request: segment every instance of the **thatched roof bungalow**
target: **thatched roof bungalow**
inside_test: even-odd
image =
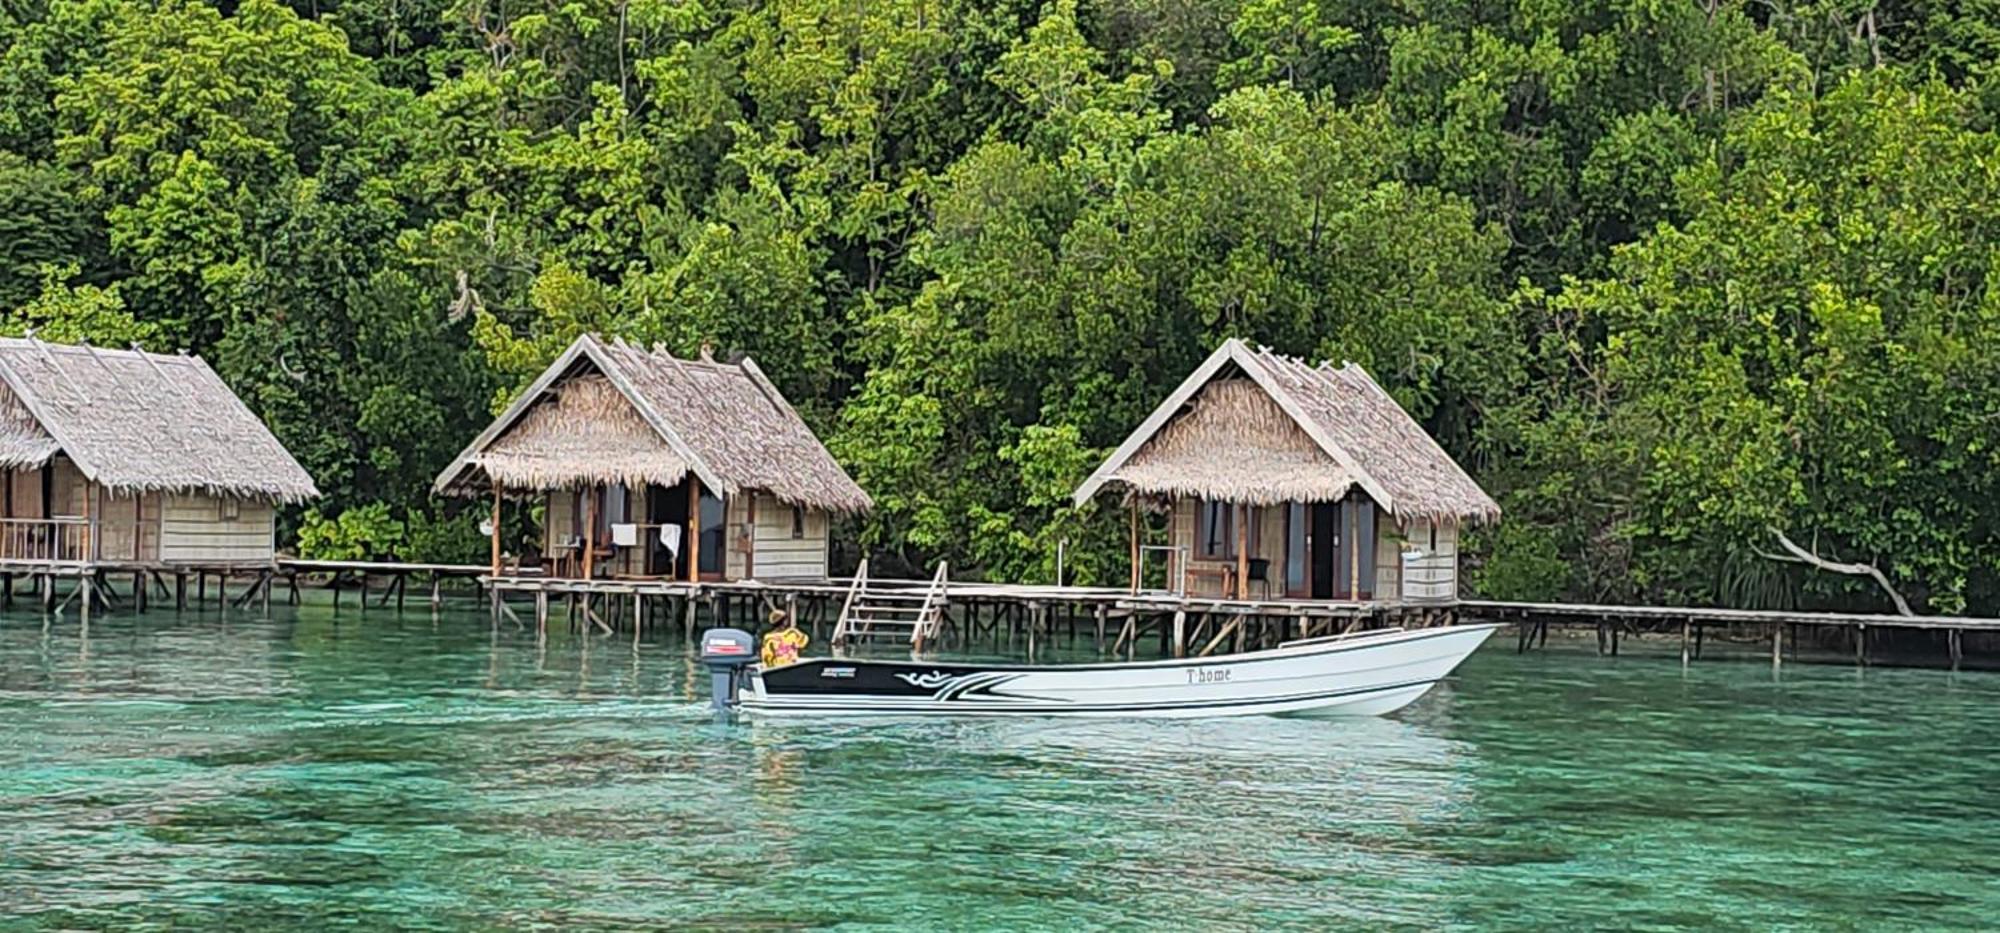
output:
[[[540,499],[546,504],[541,550],[548,572],[564,576],[729,580],[825,577],[832,516],[866,511],[872,504],[753,361],[681,360],[666,352],[585,335],[579,338],[439,475],[434,488],[441,493],[494,498],[496,516],[502,496]],[[502,572],[498,518],[493,523],[495,576]]]
[[[1133,588],[1140,587],[1145,552],[1164,549],[1169,588],[1244,598],[1255,596],[1352,600],[1447,598],[1455,594],[1458,529],[1499,518],[1499,507],[1359,365],[1314,365],[1231,339],[1210,355],[1074,493],[1078,505],[1110,487],[1122,491],[1133,504]],[[1167,511],[1167,546],[1141,549],[1140,506]]]
[[[199,357],[52,344],[29,338],[0,338],[0,539],[0,563],[100,562],[266,566],[274,559],[275,507],[318,497],[313,481],[256,416]]]

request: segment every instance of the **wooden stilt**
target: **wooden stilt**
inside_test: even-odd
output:
[[[1684,619],[1681,628],[1681,664],[1685,668],[1690,664],[1690,633],[1691,623],[1689,619]]]
[[[1172,638],[1172,652],[1174,657],[1179,658],[1184,657],[1186,649],[1185,614],[1185,609],[1176,609],[1173,619]]]
[[[1772,625],[1772,643],[1771,658],[1774,671],[1782,666],[1782,648],[1785,623],[1779,622]]]

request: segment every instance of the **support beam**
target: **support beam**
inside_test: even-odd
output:
[[[1240,600],[1248,600],[1248,555],[1250,506],[1240,502],[1237,506],[1238,527],[1237,532],[1236,597]]]
[[[602,490],[596,487],[587,487],[584,492],[585,504],[583,576],[586,580],[594,579],[596,530],[598,505]]]
[[[491,513],[491,575],[497,578],[500,574],[502,567],[501,526],[501,514],[502,492],[500,484],[496,481],[493,486],[493,497]]]
[[[701,484],[699,478],[691,471],[687,477],[689,491],[688,495],[689,529],[687,583],[698,583],[700,579],[700,553],[702,533],[702,523],[700,495]]]
[[[1129,499],[1129,549],[1131,585],[1130,590],[1133,595],[1138,595],[1142,586],[1140,526],[1140,510],[1137,496],[1135,492]]]

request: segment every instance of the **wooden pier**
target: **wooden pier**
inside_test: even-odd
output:
[[[1595,630],[1599,653],[1617,656],[1622,638],[1635,633],[1677,635],[1683,664],[1700,658],[1710,631],[1746,645],[1752,637],[1768,644],[1772,666],[1781,666],[1789,651],[1794,658],[1803,637],[1813,637],[1821,648],[1837,645],[1850,652],[1855,663],[1865,665],[1877,662],[1877,646],[1885,634],[1917,635],[1936,643],[1934,653],[1956,671],[1965,660],[1967,635],[1990,638],[1989,648],[2000,648],[2000,619],[1957,616],[1932,616],[1775,610],[1459,600],[1454,605],[1465,618],[1513,623],[1517,652],[1546,644],[1550,627]],[[1906,643],[1904,656],[1922,656],[1930,652],[1911,651]]]
[[[872,579],[865,586],[880,599],[914,601],[935,587],[938,625],[928,649],[1035,657],[1052,648],[1092,651],[1099,656],[1207,656],[1274,646],[1287,640],[1390,626],[1421,627],[1480,621],[1507,622],[1517,651],[1546,646],[1550,630],[1594,633],[1599,653],[1616,657],[1635,636],[1677,647],[1685,664],[1726,640],[1738,659],[1754,646],[1777,667],[1809,650],[1818,661],[1845,657],[1860,665],[1894,663],[1958,667],[2000,665],[2000,618],[1475,600],[1371,601],[1224,598],[1104,587],[1011,584],[953,580]],[[551,623],[605,634],[672,629],[687,638],[718,625],[761,630],[773,609],[787,612],[822,645],[829,643],[856,594],[855,579],[704,582],[610,578],[583,580],[533,575],[494,575],[483,565],[281,559],[267,564],[168,565],[128,562],[0,564],[0,607],[32,600],[46,614],[77,612],[87,624],[93,611],[202,608],[269,611],[273,592],[283,586],[285,603],[299,605],[302,591],[318,586],[330,592],[337,612],[352,591],[356,608],[406,611],[414,583],[419,605],[438,612],[449,590],[485,598],[494,621],[545,631]]]
[[[1635,635],[1679,637],[1683,662],[1698,661],[1711,638],[1726,638],[1739,646],[1767,643],[1774,666],[1796,657],[1803,641],[1827,659],[1847,651],[1859,665],[1885,661],[1878,647],[1894,633],[1926,633],[1937,645],[1903,639],[1896,657],[1958,668],[1967,657],[1967,636],[1987,639],[1987,655],[2000,648],[2000,619],[1625,605],[1505,602],[1480,600],[1407,601],[1243,600],[1116,588],[948,581],[942,584],[937,638],[928,647],[946,650],[1036,655],[1049,646],[1092,647],[1101,656],[1137,656],[1142,645],[1159,656],[1202,656],[1268,647],[1293,639],[1382,627],[1426,627],[1464,621],[1509,622],[1518,652],[1546,644],[1550,628],[1596,631],[1601,653],[1617,655],[1623,639]],[[544,630],[552,618],[607,633],[674,625],[690,637],[709,625],[759,629],[770,609],[783,609],[822,644],[834,635],[838,620],[857,590],[854,579],[787,582],[703,582],[604,579],[587,581],[530,576],[482,576],[495,620]],[[868,591],[914,601],[936,580],[867,580]]]

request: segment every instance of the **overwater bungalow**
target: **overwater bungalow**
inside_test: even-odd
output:
[[[275,508],[319,496],[311,477],[221,379],[199,357],[0,338],[0,570],[46,571],[55,567],[269,569],[275,561]]]
[[[1457,597],[1458,533],[1469,524],[1497,520],[1499,507],[1359,365],[1312,364],[1230,339],[1193,371],[1073,494],[1079,505],[1109,488],[1121,491],[1132,510],[1131,587],[1136,593],[1158,573],[1168,591],[1189,596],[1389,602],[1448,600]],[[1146,512],[1165,514],[1166,544],[1146,544]]]
[[[680,359],[666,352],[585,335],[576,340],[438,476],[434,487],[441,493],[491,498],[492,572],[571,580],[663,580],[668,581],[825,580],[833,517],[865,511],[872,505],[753,360]],[[504,567],[500,503],[507,498],[539,503],[543,510],[539,562]]]

